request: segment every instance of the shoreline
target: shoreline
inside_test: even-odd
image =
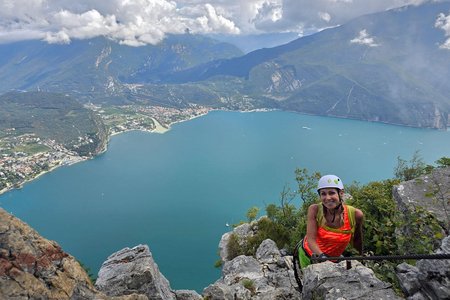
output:
[[[12,185],[14,186],[3,188],[0,192],[0,196],[10,191],[20,189],[26,184],[31,182],[46,174],[51,172],[56,169],[60,167],[73,165],[74,164],[93,158],[94,157],[90,157],[84,158],[79,156],[75,156],[67,162],[63,161],[59,164],[55,165],[51,167],[47,170],[42,171],[32,178],[27,179],[22,182],[17,186]]]
[[[211,110],[209,110],[205,113],[199,114],[183,120],[180,120],[170,123],[167,128],[160,123],[155,118],[151,117],[151,118],[155,123],[155,129],[151,130],[139,129],[129,129],[109,134],[104,148],[95,155],[86,157],[76,156],[71,157],[68,161],[63,160],[58,164],[53,166],[47,170],[41,172],[35,176],[31,178],[25,180],[17,185],[13,185],[9,187],[4,188],[0,190],[0,197],[4,194],[13,190],[17,190],[22,188],[26,184],[31,182],[46,174],[51,172],[60,167],[68,166],[85,161],[92,159],[104,153],[108,150],[108,145],[110,140],[113,136],[132,131],[139,131],[143,132],[152,133],[163,134],[171,130],[171,126],[174,124],[189,121],[194,119],[200,117],[207,115]]]

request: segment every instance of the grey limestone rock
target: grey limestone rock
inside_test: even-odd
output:
[[[172,300],[176,300],[176,296],[171,290],[168,280],[160,273],[158,268],[147,245],[139,245],[133,248],[125,248],[111,255],[103,264],[99,272],[96,284],[97,289],[109,296],[116,296],[132,294],[133,293],[146,295],[149,299]]]
[[[275,243],[275,242],[269,239],[265,239],[260,245],[257,250],[256,255],[256,259],[260,261],[260,262],[269,263],[276,263],[279,259],[281,256],[280,252]]]
[[[209,300],[234,300],[234,293],[231,287],[225,284],[220,282],[216,282],[216,283],[210,285],[206,288],[204,290],[202,294],[203,294],[204,298],[205,298]]]
[[[314,264],[309,266],[304,270],[303,289],[303,295],[304,299],[362,299],[370,300],[381,299],[402,299],[395,294],[391,287],[391,285],[380,280],[376,277],[371,269],[367,268],[358,262],[352,262],[352,268],[347,271],[346,262],[335,263],[329,262],[322,262],[324,263]]]
[[[229,241],[232,234],[235,234],[238,238],[239,243],[241,243],[241,245],[245,242],[247,238],[253,236],[255,232],[257,229],[257,221],[254,221],[250,223],[245,223],[238,226],[233,229],[233,231],[228,232],[222,235],[221,239],[219,243],[219,254],[221,258],[222,261],[225,262],[229,260],[227,246]]]
[[[433,213],[441,223],[445,229],[450,230],[450,205],[449,201],[450,197],[450,167],[434,169],[431,173],[409,181],[403,182],[393,188],[393,195],[398,205],[399,209],[407,215],[410,210],[415,207],[420,206]]]
[[[409,299],[450,299],[450,260],[446,259],[447,260],[419,260],[415,267],[405,263],[400,264],[396,269],[398,279],[399,279],[402,289]],[[450,253],[450,236],[443,239],[441,247],[435,253]]]
[[[383,282],[377,278],[371,269],[367,268],[358,262],[353,262],[353,268],[347,271],[345,262],[335,264],[330,262],[311,265],[304,270],[303,278],[304,284],[303,293],[299,292],[292,267],[292,256],[282,256],[275,243],[271,240],[264,240],[256,251],[255,258],[242,255],[224,263],[221,278],[204,290],[203,296],[208,299],[250,299],[254,300],[287,299],[402,299],[395,294],[390,284]]]
[[[232,232],[227,232],[222,235],[222,236],[218,246],[219,250],[219,255],[222,261],[224,262],[228,260],[228,251],[227,246],[231,236]]]
[[[264,240],[257,250],[256,258],[242,255],[237,257],[230,261],[226,261],[222,270],[223,275],[219,280],[204,290],[203,296],[209,299],[294,299],[300,299],[301,295],[297,289],[296,283],[292,269],[288,268],[289,263],[285,262],[286,257],[281,257],[280,252],[274,242],[270,240]]]
[[[196,291],[190,290],[176,290],[174,291],[177,300],[201,300],[203,299]]]

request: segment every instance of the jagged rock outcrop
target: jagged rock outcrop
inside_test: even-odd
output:
[[[236,227],[231,231],[227,232],[223,234],[219,243],[219,255],[223,263],[229,260],[229,255],[227,247],[228,244],[232,235],[236,235],[238,239],[238,242],[242,247],[248,238],[252,236],[256,233],[258,229],[257,225],[258,221],[253,221],[249,223],[244,223]]]
[[[58,244],[43,238],[33,229],[15,217],[0,209],[0,299],[67,299],[71,298],[78,299],[94,299],[97,294],[86,273],[80,265],[74,258],[63,251]]]
[[[303,279],[303,299],[364,299],[368,300],[389,299],[403,299],[395,294],[391,285],[378,279],[372,270],[364,266],[360,263],[356,261],[352,261],[352,268],[347,270],[346,266],[346,262],[335,263],[331,262],[325,262],[308,266],[304,271]]]
[[[292,257],[282,256],[275,243],[271,240],[264,240],[256,251],[256,258],[242,255],[237,257],[230,261],[225,261],[222,271],[222,277],[204,290],[203,296],[209,299],[275,299],[299,299],[301,295],[297,288],[297,285],[292,267]]]
[[[404,263],[397,266],[396,271],[403,291],[408,297],[407,299],[450,299],[450,260],[446,259],[447,260],[418,260],[416,266],[414,266]],[[450,254],[450,236],[443,239],[441,246],[435,253],[445,253]]]
[[[345,262],[338,263],[326,262],[309,266],[304,270],[303,279],[304,286],[301,294],[294,276],[292,264],[292,256],[283,256],[272,240],[265,240],[257,250],[255,257],[241,255],[224,263],[222,277],[204,290],[203,295],[208,299],[220,300],[225,299],[259,299],[341,299],[403,299],[394,293],[391,285],[378,279],[372,270],[357,262],[352,262],[352,268],[347,271]]]
[[[397,203],[399,209],[407,216],[411,210],[419,206],[433,213],[442,225],[447,231],[450,229],[450,177],[450,167],[444,168],[436,168],[431,173],[409,181],[403,182],[393,188],[393,196]]]
[[[118,296],[131,294],[133,293],[147,296],[148,299],[161,300],[197,300],[202,299],[200,295],[194,291],[185,290],[175,291],[171,290],[169,281],[161,274],[157,265],[154,261],[151,253],[147,245],[139,245],[132,248],[125,248],[109,256],[107,260],[102,265],[95,285],[97,289],[109,296]]]

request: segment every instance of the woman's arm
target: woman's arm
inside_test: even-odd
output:
[[[356,222],[355,226],[355,230],[353,240],[353,246],[359,253],[361,256],[363,253],[363,228],[364,216],[362,211],[356,208],[355,213],[355,220]]]
[[[309,247],[311,250],[313,254],[315,254],[319,255],[323,253],[316,242],[317,234],[318,227],[316,219],[318,210],[318,206],[317,204],[313,204],[308,208],[307,219],[307,234],[306,234]]]

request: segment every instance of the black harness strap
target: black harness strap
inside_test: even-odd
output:
[[[293,260],[294,276],[299,287],[299,291],[302,292],[303,286],[302,281],[301,281],[299,272],[301,268],[298,255],[298,248],[302,246],[301,243],[302,245],[303,240],[302,240],[296,244],[293,255]]]

